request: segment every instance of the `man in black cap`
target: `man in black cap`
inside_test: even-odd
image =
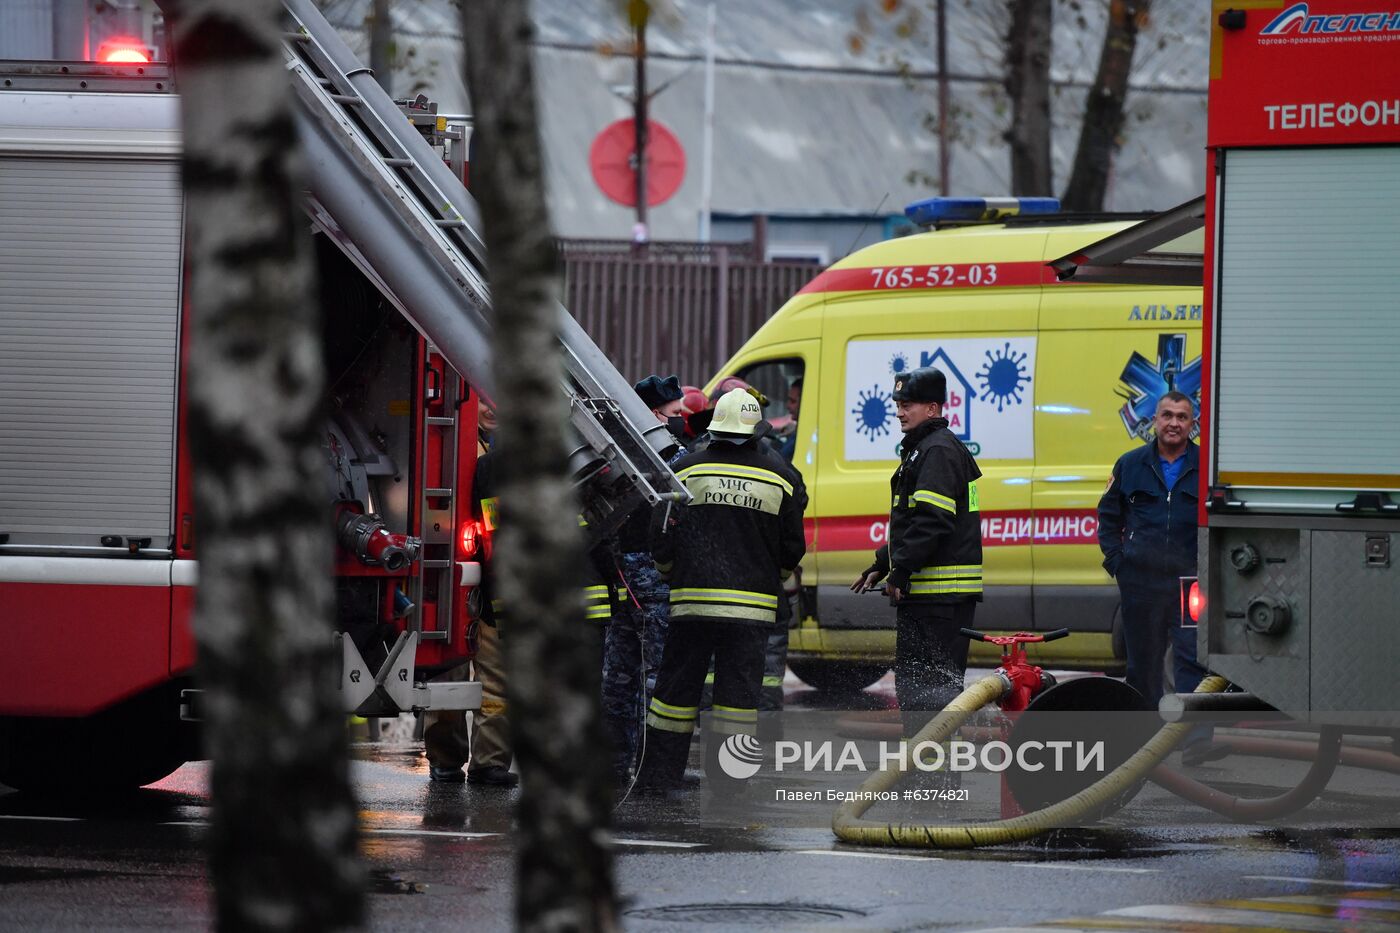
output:
[[[941,415],[946,396],[946,378],[938,368],[926,367],[896,375],[893,396],[904,438],[900,446],[901,461],[891,480],[892,500],[887,543],[876,552],[874,563],[850,587],[861,594],[885,581],[884,591],[896,609],[896,693],[901,710],[940,710],[962,691],[969,643],[957,632],[972,625],[976,603],[982,599],[982,551],[976,480],[982,475],[975,461]],[[911,736],[922,724],[922,717],[905,717],[905,732]]]
[[[664,378],[652,374],[634,385],[635,390],[659,421],[666,424],[675,438],[682,439],[685,435],[685,417],[686,411],[683,401],[684,393],[677,375],[670,375]]]

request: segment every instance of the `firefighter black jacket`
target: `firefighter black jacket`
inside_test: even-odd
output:
[[[670,584],[670,612],[672,619],[688,618],[768,625],[775,623],[782,582],[795,570],[806,550],[802,514],[807,498],[800,473],[757,437],[739,445],[718,441],[673,463],[673,469],[693,496],[670,527],[653,542],[653,557]]]
[[[976,481],[982,474],[971,454],[949,429],[947,420],[937,417],[908,433],[901,445],[901,462],[891,480],[891,505],[888,544],[878,550],[872,569],[888,573],[888,583],[903,591],[907,599],[948,603],[982,599],[982,547]]]
[[[479,618],[485,624],[497,627],[508,624],[506,608],[500,597],[490,553],[494,536],[499,526],[498,454],[488,451],[479,455],[473,480],[473,515],[483,535],[483,543],[481,555],[483,574],[480,587],[483,598]],[[579,569],[579,576],[575,581],[582,587],[585,604],[585,619],[604,625],[610,621],[614,608],[625,601],[626,592],[619,584],[611,542],[605,539],[591,546]]]

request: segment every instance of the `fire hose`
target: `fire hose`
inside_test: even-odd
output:
[[[1298,785],[1281,794],[1265,798],[1235,797],[1162,764],[1157,765],[1147,774],[1148,780],[1184,799],[1234,820],[1255,822],[1283,816],[1307,805],[1320,794],[1339,765],[1400,775],[1400,756],[1378,749],[1344,744],[1340,731],[1324,728],[1319,741],[1275,739],[1252,736],[1216,736],[1213,744],[1225,747],[1233,755],[1286,759],[1311,762],[1311,768]],[[874,722],[849,719],[842,721],[841,734],[848,737],[889,740],[900,735],[898,722]],[[965,728],[961,732],[975,740],[995,738],[1001,734],[993,728]]]
[[[864,782],[857,793],[837,810],[831,826],[838,839],[855,844],[950,849],[960,849],[1022,841],[1063,825],[1083,815],[1101,810],[1153,770],[1175,747],[1192,727],[1189,723],[1179,722],[1165,725],[1123,764],[1089,787],[1054,805],[1012,818],[974,824],[931,824],[880,822],[862,818],[882,793],[896,785],[907,771],[908,755],[899,768],[879,771]],[[1012,682],[997,673],[972,684],[909,741],[911,747],[945,740],[982,706],[996,701],[1012,689]],[[1198,687],[1196,693],[1216,693],[1226,689],[1226,679],[1209,675]]]
[[[1313,763],[1302,781],[1290,790],[1272,797],[1255,799],[1234,797],[1168,768],[1156,767],[1149,776],[1151,781],[1183,798],[1231,819],[1254,821],[1270,819],[1290,813],[1306,805],[1318,796],[1329,781],[1342,757],[1342,732],[1336,729],[1323,729],[1316,745],[1309,743],[1276,743],[1280,745],[1302,745]],[[1277,751],[1271,748],[1275,743],[1266,740],[1252,739],[1247,746],[1256,754],[1269,755]]]

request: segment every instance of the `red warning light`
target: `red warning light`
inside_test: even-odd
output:
[[[150,52],[141,40],[127,37],[109,39],[103,42],[98,50],[97,60],[102,63],[127,64],[145,64],[150,62]]]
[[[1199,622],[1200,616],[1204,606],[1204,597],[1200,589],[1199,582],[1192,582],[1188,594],[1188,615],[1192,622]]]

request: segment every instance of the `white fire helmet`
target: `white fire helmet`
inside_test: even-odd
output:
[[[758,424],[763,420],[761,407],[757,399],[746,389],[737,388],[729,391],[719,399],[715,406],[713,418],[708,427],[717,440],[724,440],[734,443],[741,443],[753,435]]]

